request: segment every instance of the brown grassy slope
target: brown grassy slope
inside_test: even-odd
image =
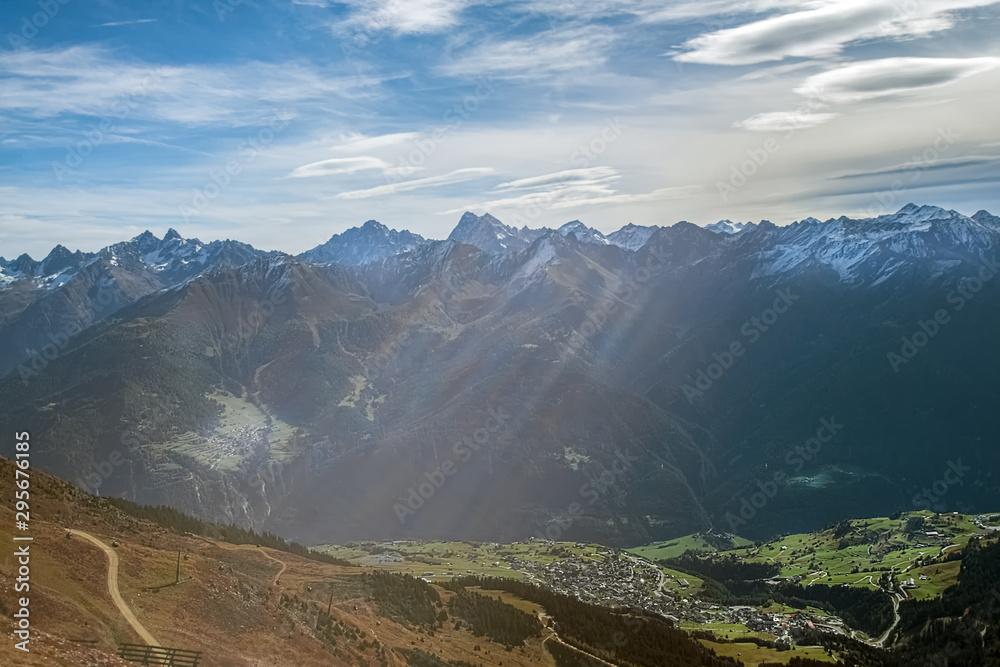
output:
[[[338,665],[405,666],[401,650],[419,648],[451,660],[464,659],[482,665],[529,667],[554,664],[537,639],[512,651],[463,630],[454,630],[451,618],[433,636],[385,618],[368,598],[360,576],[366,569],[328,565],[283,552],[246,545],[232,545],[193,535],[183,535],[128,515],[54,477],[31,470],[31,604],[32,638],[30,655],[14,650],[7,624],[0,652],[0,665],[125,665],[113,655],[118,642],[141,642],[114,606],[106,589],[107,559],[99,549],[79,538],[66,539],[66,528],[83,529],[109,544],[117,539],[120,564],[119,584],[122,595],[143,625],[165,646],[203,651],[205,667],[311,667]],[[14,464],[0,458],[0,544],[13,545]],[[14,580],[17,566],[10,547],[0,559],[0,605],[8,623],[15,606]],[[324,612],[333,590],[332,620],[342,632],[330,641],[315,631],[319,612]],[[181,560],[181,584],[174,586],[178,549],[188,557]],[[74,639],[97,640],[99,648],[92,650],[70,642]]]

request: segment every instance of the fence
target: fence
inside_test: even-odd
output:
[[[181,649],[135,644],[120,644],[118,652],[118,656],[125,660],[147,665],[179,667],[198,667],[202,653],[197,651],[190,651]]]

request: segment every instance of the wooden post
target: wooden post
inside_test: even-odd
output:
[[[179,574],[180,566],[181,552],[182,551],[178,550],[177,555],[177,567],[176,572],[175,585],[180,583],[179,582]]]
[[[331,589],[327,613],[328,619],[328,623],[329,623],[332,606],[333,595],[334,593],[332,585],[331,584]]]

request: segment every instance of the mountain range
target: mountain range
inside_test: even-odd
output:
[[[909,204],[895,214],[869,219],[806,219],[784,227],[767,223],[626,227],[606,235],[575,220],[557,229],[514,229],[490,215],[465,214],[446,241],[429,240],[370,221],[296,257],[225,240],[206,244],[171,231],[161,240],[148,233],[90,254],[57,247],[44,259],[0,260],[0,426],[31,431],[35,463],[92,491],[151,504],[167,504],[209,520],[231,521],[303,541],[407,537],[513,540],[533,535],[633,544],[711,529],[754,537],[810,529],[839,519],[920,508],[979,510],[996,497],[997,359],[991,343],[1000,318],[996,257],[1000,218]]]

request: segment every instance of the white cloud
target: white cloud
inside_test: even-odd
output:
[[[295,168],[288,176],[295,178],[300,178],[346,174],[353,174],[359,171],[375,169],[386,171],[390,170],[390,165],[379,158],[367,156],[360,157],[334,158],[312,163]]]
[[[458,22],[459,14],[469,4],[468,0],[356,0],[347,4],[356,8],[352,23],[358,24],[365,32],[376,33],[384,30],[400,34],[412,34],[440,32],[453,26]]]
[[[783,111],[759,114],[737,123],[733,126],[757,132],[787,132],[793,130],[812,128],[826,123],[838,117],[837,113],[812,113],[797,111]]]
[[[356,134],[343,137],[341,143],[332,147],[332,150],[343,152],[363,152],[400,144],[410,141],[418,137],[420,133],[412,132],[405,133],[395,133],[376,136],[368,136]]]
[[[111,22],[100,24],[94,27],[113,27],[146,23],[157,22],[159,19],[139,19],[135,20],[115,22]]]
[[[493,188],[495,192],[505,194],[524,192],[520,195],[491,200],[467,208],[499,210],[524,209],[530,207],[555,210],[585,206],[613,204],[627,204],[689,197],[701,193],[704,189],[701,185],[667,187],[644,193],[621,193],[611,186],[622,177],[618,171],[610,167],[603,166],[589,168],[568,170],[505,182]]]
[[[665,8],[661,6],[641,14],[646,22],[670,22],[684,20],[697,20],[710,27],[715,26],[720,29],[730,22],[735,21],[749,14],[759,14],[777,10],[794,10],[815,9],[834,4],[838,0],[704,0],[693,2],[681,2]]]
[[[442,175],[393,183],[366,189],[343,192],[336,195],[334,199],[364,199],[403,192],[464,182],[477,179],[495,173],[494,169],[486,168],[466,168],[453,171]]]
[[[168,121],[189,125],[224,124],[230,126],[260,125],[263,118],[273,118],[277,107],[326,100],[370,97],[373,80],[353,75],[340,78],[305,64],[251,62],[233,66],[209,66],[197,65],[149,67],[142,63],[121,60],[111,51],[93,46],[73,46],[64,49],[0,51],[0,85],[5,93],[0,98],[0,109],[36,119],[46,119],[75,114],[104,118],[139,118]]]
[[[980,167],[1000,164],[1000,156],[967,155],[962,157],[950,158],[943,158],[932,161],[912,161],[880,168],[861,171],[848,172],[832,178],[838,180],[860,178],[874,176],[921,172],[931,170],[941,170],[971,167]]]
[[[625,204],[669,200],[682,199],[698,195],[705,191],[705,187],[700,185],[693,185],[689,186],[679,186],[663,188],[647,193],[637,194],[617,194],[559,202],[553,205],[554,209],[599,205],[616,204]]]
[[[946,85],[967,77],[986,72],[1000,67],[1000,58],[992,57],[974,58],[888,58],[854,63],[840,67],[810,77],[795,91],[805,95],[814,96],[833,103],[846,103],[870,100],[880,97]]]
[[[530,177],[502,183],[494,189],[498,191],[545,190],[554,187],[562,188],[575,187],[608,182],[620,178],[616,170],[609,167],[594,167],[591,168],[568,170],[540,176]]]
[[[900,4],[894,0],[845,0],[770,17],[734,28],[713,31],[688,40],[684,45],[687,51],[674,56],[677,61],[725,65],[748,65],[794,57],[805,58],[824,58],[838,55],[845,45],[863,40],[882,38],[900,39],[924,36],[954,27],[954,11],[996,4],[999,0],[929,0]]]
[[[523,39],[498,42],[490,41],[478,43],[468,50],[455,53],[451,62],[441,67],[441,72],[446,75],[457,76],[478,76],[489,73],[508,79],[532,79],[543,78],[555,73],[598,67],[606,62],[605,50],[613,40],[612,32],[592,27],[548,31]]]

